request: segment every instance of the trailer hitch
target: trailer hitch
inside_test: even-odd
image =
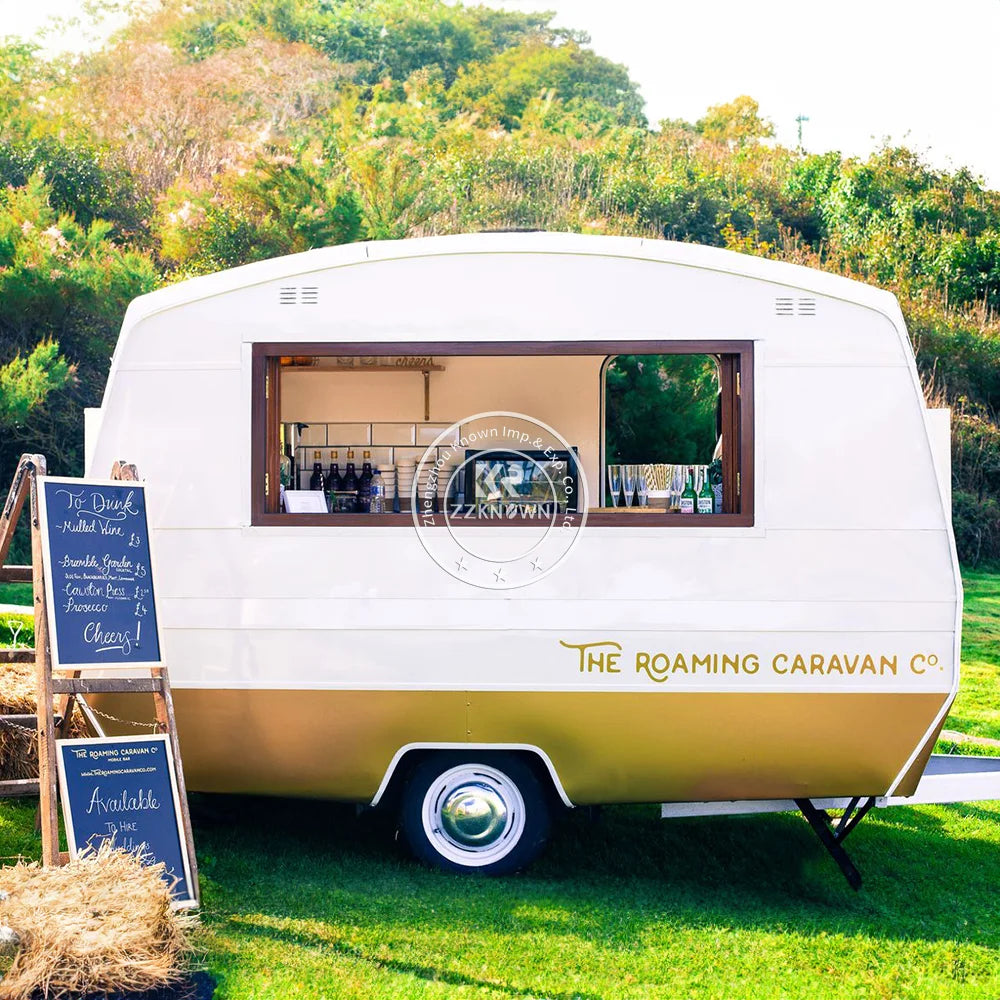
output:
[[[862,882],[861,876],[842,846],[843,842],[875,804],[875,797],[868,797],[863,800],[859,795],[850,800],[841,817],[835,821],[826,810],[817,809],[809,799],[794,799],[796,805],[828,852],[838,865],[851,887],[856,891],[860,889]]]

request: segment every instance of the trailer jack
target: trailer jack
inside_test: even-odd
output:
[[[851,887],[856,891],[860,889],[862,882],[861,876],[841,844],[876,803],[875,797],[853,797],[848,803],[841,817],[835,821],[825,809],[819,809],[808,799],[795,799],[795,804],[806,819],[830,855],[837,863]]]

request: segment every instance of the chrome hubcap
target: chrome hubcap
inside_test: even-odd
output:
[[[524,800],[518,787],[503,771],[489,765],[469,763],[456,766],[440,774],[426,791],[422,806],[422,825],[429,842],[441,856],[463,867],[481,867],[489,865],[508,855],[519,844],[525,829],[525,809]]]
[[[507,824],[508,810],[505,802],[494,788],[481,782],[462,786],[452,791],[441,807],[441,818],[443,831],[458,844],[470,847],[483,847],[492,843],[502,836]]]

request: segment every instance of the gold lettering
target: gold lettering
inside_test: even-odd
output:
[[[874,661],[870,654],[865,654],[862,666],[859,672],[861,674],[867,673],[876,674],[876,670]]]
[[[622,648],[621,644],[611,640],[581,644],[573,644],[560,640],[560,645],[566,648],[578,650],[579,654],[579,672],[584,673],[599,672],[620,673],[620,668],[616,668],[614,664],[620,656]],[[607,651],[593,652],[603,647],[611,647],[618,652]]]
[[[692,655],[692,672],[697,673],[699,665],[706,668],[706,672],[712,672],[712,663],[713,657],[711,653],[702,657],[697,655]]]
[[[883,655],[880,658],[880,673],[884,675],[888,669],[894,676],[897,674],[897,657],[895,654],[890,658]]]
[[[788,654],[780,653],[775,655],[772,661],[772,669],[775,673],[782,674],[787,674],[788,670],[786,666],[778,667],[779,660],[783,663],[787,663],[788,659]]]
[[[807,673],[805,661],[801,654],[796,654],[789,672],[792,673]]]

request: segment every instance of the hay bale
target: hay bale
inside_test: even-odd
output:
[[[0,663],[0,714],[35,714],[37,710],[35,663]],[[0,780],[13,779],[30,779],[38,776],[37,741],[34,733],[8,729],[0,729]],[[86,724],[75,706],[66,736],[79,737],[88,735]]]
[[[96,851],[86,852],[64,867],[43,869],[36,864],[20,864],[0,870],[0,883],[10,895],[0,903],[0,923],[13,929],[20,938],[20,948],[0,984],[1,1000],[25,1000],[38,995],[53,998],[115,992],[140,992],[170,985],[185,976],[193,916],[172,910],[168,883],[163,880],[163,863],[145,866],[133,855],[104,844]]]

